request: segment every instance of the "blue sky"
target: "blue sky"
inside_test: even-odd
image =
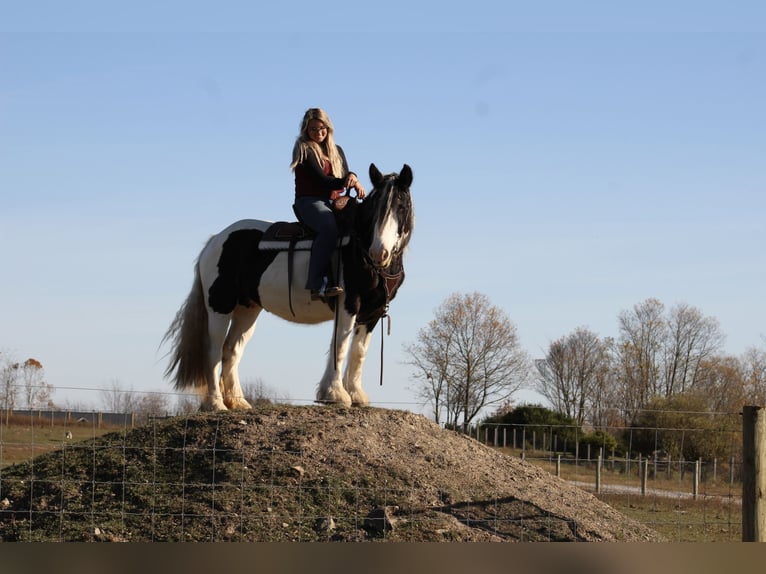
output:
[[[528,353],[540,358],[550,342],[584,325],[602,336],[617,336],[617,314],[653,296],[669,307],[682,301],[717,319],[727,337],[726,352],[736,355],[765,343],[766,225],[766,10],[760,2],[474,2],[460,9],[434,11],[416,3],[294,3],[265,7],[252,2],[44,2],[0,3],[0,351],[40,361],[60,403],[99,406],[99,390],[113,383],[138,391],[170,391],[160,339],[191,286],[193,263],[206,238],[240,218],[290,219],[293,181],[287,164],[302,114],[309,107],[325,107],[336,126],[336,138],[364,182],[371,161],[386,173],[411,165],[417,224],[406,262],[407,280],[391,308],[392,332],[385,340],[385,383],[378,387],[380,339],[376,330],[365,371],[365,386],[374,405],[417,410],[402,349],[432,319],[436,308],[453,292],[482,292],[509,314]],[[259,379],[296,402],[309,402],[323,370],[331,326],[300,327],[263,315],[240,369],[244,381]]]

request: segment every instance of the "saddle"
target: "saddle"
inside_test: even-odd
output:
[[[299,221],[292,222],[282,221],[274,223],[265,230],[261,239],[262,242],[295,242],[306,239],[313,239],[317,234],[304,224]]]
[[[292,303],[293,264],[295,251],[310,251],[316,233],[301,221],[297,211],[293,205],[294,212],[299,221],[280,221],[272,223],[263,233],[258,245],[259,250],[269,250],[286,251],[288,258],[288,302],[291,313],[295,315]],[[337,248],[349,243],[349,235],[342,234],[339,238]]]

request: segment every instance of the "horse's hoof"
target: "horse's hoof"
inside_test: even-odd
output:
[[[245,399],[240,397],[235,399],[228,399],[224,401],[229,410],[248,410],[252,409],[251,404]]]
[[[200,406],[200,411],[206,412],[210,412],[227,411],[228,409],[224,401],[220,398],[214,398],[206,397]]]
[[[335,404],[340,406],[349,407],[351,406],[352,402],[350,395],[345,390],[341,389],[340,391],[335,391],[331,390],[324,393],[318,393],[317,395],[316,402],[326,404]]]
[[[369,398],[367,394],[361,390],[357,392],[351,392],[351,398],[352,406],[357,407],[365,407],[369,406]]]

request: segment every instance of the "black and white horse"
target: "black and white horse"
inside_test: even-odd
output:
[[[172,341],[171,358],[165,375],[174,379],[176,390],[194,388],[205,394],[201,407],[205,410],[246,409],[251,407],[243,395],[237,370],[245,347],[252,336],[259,314],[264,309],[291,322],[310,324],[336,320],[327,364],[316,394],[317,402],[364,406],[370,402],[362,386],[362,368],[374,327],[387,313],[389,303],[404,279],[403,254],[413,231],[414,213],[410,190],[412,171],[405,163],[400,173],[383,174],[371,163],[369,173],[373,188],[363,202],[350,201],[338,215],[343,231],[341,244],[333,261],[345,293],[327,302],[313,299],[305,288],[312,236],[301,224],[252,220],[240,220],[210,238],[197,259],[192,289],[162,341]]]

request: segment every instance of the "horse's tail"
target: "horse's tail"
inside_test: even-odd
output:
[[[208,316],[199,268],[199,259],[195,264],[194,281],[190,292],[186,300],[177,313],[162,340],[163,343],[172,340],[171,359],[165,373],[165,378],[173,376],[175,389],[180,390],[203,387],[207,385],[207,379],[209,368],[209,347]]]

